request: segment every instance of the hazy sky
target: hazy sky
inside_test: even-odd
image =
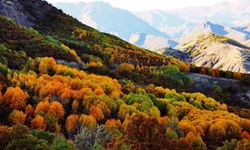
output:
[[[159,9],[163,10],[170,9],[175,9],[187,7],[198,6],[208,6],[213,5],[217,3],[228,1],[234,1],[232,0],[98,0],[100,1],[104,1],[109,3],[116,7],[125,9],[133,11],[139,11],[155,9]],[[46,0],[52,3],[57,2],[78,2],[80,1],[84,2],[88,2],[97,1],[95,0]]]

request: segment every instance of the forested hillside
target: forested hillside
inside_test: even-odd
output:
[[[192,79],[185,73],[194,70],[206,74],[207,68],[197,68],[177,59],[156,54],[127,43],[114,36],[102,33],[84,25],[44,1],[36,0],[20,0],[18,1],[25,9],[25,14],[32,14],[34,19],[31,24],[33,29],[19,25],[12,20],[4,16],[0,16],[0,149],[12,150],[16,149],[27,150],[82,150],[117,149],[126,150],[165,149],[169,150],[190,149],[215,149],[222,150],[231,148],[241,150],[250,148],[250,111],[246,108],[229,106],[230,102],[227,98],[231,98],[231,93],[226,92],[217,87],[211,95],[220,99],[215,99],[198,92],[192,93]],[[233,78],[239,79],[240,74],[231,73]],[[213,70],[217,76],[219,72]],[[244,84],[249,84],[246,80]]]

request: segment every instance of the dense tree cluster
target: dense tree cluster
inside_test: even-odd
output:
[[[32,29],[25,29],[25,28],[18,25],[13,21],[2,16],[0,16],[0,23],[1,21],[0,28],[2,29],[0,32],[0,42],[1,44],[0,49],[2,49],[1,47],[5,46],[5,51],[1,50],[0,52],[2,57],[3,55],[9,63],[9,67],[12,68],[21,67],[21,65],[25,64],[29,56],[30,57],[34,58],[37,57],[41,57],[48,56],[53,57],[57,59],[64,59],[70,61],[75,61],[79,60],[79,58],[74,51],[75,50],[70,49],[59,41],[51,36],[47,36],[39,34],[38,32]],[[15,59],[20,61],[21,62],[17,62],[13,61],[13,55]]]
[[[189,71],[195,73],[199,73],[204,75],[208,75],[214,77],[219,77],[232,79],[241,80],[244,78],[242,77],[249,77],[249,74],[245,74],[240,72],[222,71],[224,70],[215,69],[204,67],[198,67],[194,65],[191,65]]]
[[[240,79],[245,86],[249,85],[248,75],[237,73],[227,72],[209,68],[197,67],[178,60],[172,57],[166,57],[135,46],[123,41],[116,37],[108,34],[104,34],[97,31],[82,24],[76,20],[68,16],[62,15],[61,11],[55,11],[48,13],[48,16],[37,22],[37,26],[34,26],[34,29],[29,29],[19,26],[13,21],[4,17],[0,17],[1,22],[0,26],[2,29],[0,33],[0,72],[4,74],[0,78],[2,78],[8,74],[8,68],[21,70],[24,69],[37,71],[30,67],[34,65],[33,59],[37,57],[53,57],[56,61],[79,69],[83,69],[88,72],[113,77],[119,79],[128,79],[132,80],[138,84],[150,84],[152,83],[156,85],[170,88],[174,88],[180,91],[186,91],[193,92],[189,84],[193,82],[185,73],[191,72],[204,74],[217,77]],[[235,89],[222,89],[218,91],[212,89],[208,91],[210,96],[232,105],[233,104],[232,100]],[[53,73],[49,68],[43,72],[53,76]],[[40,69],[45,69],[46,64],[42,64]],[[43,23],[45,22],[50,22],[49,24]],[[236,104],[240,106],[245,104]],[[71,73],[70,71],[64,74]],[[28,10],[33,12],[34,10]]]
[[[149,149],[199,149],[203,150],[210,149],[249,149],[250,141],[250,121],[248,117],[250,113],[247,109],[243,110],[233,110],[245,118],[229,112],[232,108],[200,93],[179,92],[186,91],[192,81],[184,72],[193,72],[218,77],[241,79],[244,85],[249,85],[249,76],[238,73],[220,71],[213,69],[193,66],[170,57],[159,55],[137,47],[108,34],[104,34],[84,25],[70,17],[62,14],[59,10],[52,10],[46,16],[38,20],[34,28],[42,33],[19,26],[12,21],[0,16],[0,132],[0,148],[9,150],[22,148],[23,149],[51,150],[100,149],[136,149],[140,150]],[[27,10],[32,14],[36,13],[30,5]],[[224,94],[220,88],[215,87],[215,92]],[[42,1],[42,6],[46,5],[46,1]]]
[[[75,69],[58,63],[53,58],[45,57],[34,60],[30,66],[28,66],[29,70],[18,71],[14,70],[9,70],[7,77],[8,82],[1,83],[0,102],[1,108],[6,107],[0,111],[7,115],[7,119],[1,119],[0,134],[1,147],[8,149],[13,149],[21,145],[28,149],[34,144],[36,149],[43,147],[43,149],[103,149],[107,148],[114,149],[209,149],[219,145],[222,149],[230,145],[241,148],[249,146],[250,132],[250,120],[242,118],[232,113],[229,113],[227,105],[221,103],[200,93],[193,93],[179,92],[166,88],[160,87],[150,84],[144,87],[125,80],[119,82],[109,77],[86,73],[85,71]],[[124,64],[119,67],[119,71],[126,72],[128,76],[129,72],[136,69],[130,65]],[[169,66],[168,70],[179,71],[175,66]],[[171,80],[174,80],[175,76],[171,76]]]

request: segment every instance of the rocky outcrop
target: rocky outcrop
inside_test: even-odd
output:
[[[30,27],[31,27],[35,24],[32,23],[35,21],[35,18],[27,11],[19,0],[0,0],[0,15],[2,15],[10,18],[15,21],[19,24],[23,26]]]
[[[187,62],[191,62],[190,54],[188,53],[183,52],[179,50],[171,48],[172,47],[168,47],[166,48],[160,49],[156,52],[163,54],[167,56],[172,56],[179,59],[179,60]]]
[[[240,89],[240,81],[238,80],[230,79],[215,77],[204,75],[193,73],[189,73],[191,74],[188,74],[192,79],[194,82],[194,87],[197,91],[198,90],[204,91],[205,94],[209,88],[210,89],[213,85],[217,85],[224,89],[228,89],[231,88],[236,89]]]
[[[51,12],[49,11],[55,11],[54,7],[53,6],[48,4],[46,1],[36,0],[0,0],[0,15],[10,18],[19,24],[26,27],[31,27],[35,26],[37,22],[45,17],[47,17],[45,16]]]
[[[250,47],[250,40],[248,40],[242,43],[246,45],[246,46]]]
[[[191,85],[190,89],[192,89],[194,93],[195,92],[201,92],[207,94],[209,94],[213,88],[214,86],[218,86],[222,88],[223,89],[229,89],[234,91],[233,98],[232,96],[231,104],[242,106],[245,108],[250,108],[250,87],[241,87],[241,84],[239,80],[229,79],[217,77],[213,77],[205,75],[191,73],[189,74],[188,74],[192,79],[195,82]]]
[[[61,64],[66,65],[72,68],[75,68],[79,70],[85,70],[88,68],[84,66],[80,63],[73,61],[59,60],[59,59],[55,61],[59,64]]]

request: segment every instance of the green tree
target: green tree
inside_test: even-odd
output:
[[[64,138],[65,137],[60,136],[58,137],[56,137],[56,138],[51,146],[51,150],[77,150],[77,149],[73,142]]]
[[[21,125],[17,125],[15,126],[14,126],[11,132],[11,139],[6,149],[7,150],[49,150],[48,142],[44,140],[38,139],[37,137],[33,136],[31,132],[26,126]]]
[[[178,140],[178,136],[175,132],[175,131],[170,128],[169,127],[166,131],[166,137],[170,140]]]
[[[225,140],[227,141],[223,142],[223,146],[216,149],[219,150],[235,150],[237,146],[238,141],[235,139],[230,140],[232,141]]]
[[[46,131],[42,131],[34,130],[33,132],[32,130],[32,134],[36,137],[41,140],[45,140],[46,141],[50,144],[52,144],[55,138],[55,134],[53,133],[51,133]]]
[[[162,75],[165,82],[168,83],[169,86],[176,87],[176,86],[178,87],[182,87],[190,83],[191,81],[191,79],[183,73],[179,71],[181,70],[176,66],[174,65],[167,65],[162,68]]]

